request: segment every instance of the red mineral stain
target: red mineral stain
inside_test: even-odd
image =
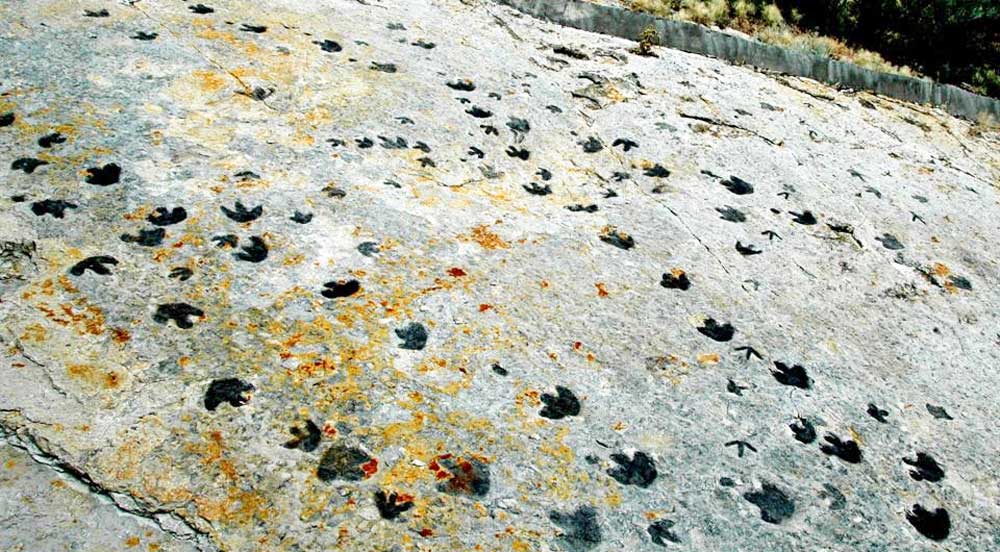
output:
[[[378,470],[378,460],[374,458],[371,460],[361,465],[361,469],[365,474],[365,479],[369,478],[375,474]]]
[[[462,268],[457,267],[453,267],[447,271],[450,276],[455,277],[460,277],[468,275]]]

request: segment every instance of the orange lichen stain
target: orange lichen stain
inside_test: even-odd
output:
[[[19,338],[23,341],[41,343],[47,340],[47,332],[44,326],[37,324],[31,324],[26,326],[24,332]]]
[[[468,275],[462,268],[456,267],[448,269],[447,273],[453,277],[460,277]]]
[[[141,541],[139,537],[135,536],[131,536],[125,540],[125,545],[128,547],[135,547],[139,545]]]
[[[479,312],[484,312],[495,308],[490,304],[483,303],[485,304],[480,304],[478,308]]]
[[[13,469],[18,464],[12,459],[10,459],[5,462],[4,467],[9,470]]]
[[[598,283],[594,284],[597,289],[597,293],[599,297],[607,297],[608,295],[608,291],[607,291],[604,283]]]
[[[935,263],[932,268],[934,274],[940,277],[945,277],[951,274],[951,270],[947,266],[941,263]]]
[[[615,431],[620,432],[626,429],[627,425],[623,422],[620,421],[615,423],[611,428]]]
[[[129,331],[125,329],[121,328],[111,328],[111,335],[112,339],[115,343],[122,344],[126,343],[131,339],[131,335]]]
[[[287,255],[282,262],[284,266],[292,266],[302,264],[305,260],[305,256],[302,254],[295,254],[291,255]]]
[[[364,473],[364,478],[367,479],[375,475],[378,471],[378,461],[376,458],[372,458],[370,461],[365,463],[361,465],[361,468]]]
[[[124,214],[123,218],[130,221],[143,220],[149,215],[152,209],[149,205],[143,205],[132,211]]]
[[[425,537],[429,537],[434,535],[434,531],[430,528],[424,527],[418,533],[420,536]],[[398,499],[397,502],[398,504]]]
[[[166,248],[161,248],[156,250],[155,250],[152,256],[152,261],[159,263],[170,258],[173,254],[173,250]]]
[[[246,524],[256,519],[266,519],[268,515],[267,502],[265,498],[259,494],[237,489],[230,489],[227,498],[212,498],[199,496],[194,499],[198,515],[209,521],[216,521],[228,523]]]
[[[227,76],[216,71],[201,69],[203,70],[196,70],[192,73],[198,86],[203,92],[214,93],[218,92],[228,86],[229,81]]]
[[[542,289],[546,289],[550,287],[550,283],[546,280],[541,280],[539,284]]]
[[[89,384],[95,387],[102,387],[108,389],[116,389],[122,385],[123,376],[113,371],[104,372],[96,367],[88,364],[72,364],[67,366],[67,372],[71,377]]]
[[[64,291],[68,293],[77,293],[79,290],[75,287],[70,279],[66,275],[61,275],[58,280]]]
[[[208,439],[205,440],[204,444],[188,444],[187,447],[188,452],[198,454],[202,456],[202,464],[206,466],[211,466],[216,465],[221,472],[232,481],[238,481],[238,474],[233,463],[224,457],[224,442],[221,432],[215,431],[208,434]]]
[[[481,225],[473,228],[470,237],[460,236],[460,238],[477,243],[485,249],[505,249],[509,248],[509,244],[505,241],[497,234],[491,231],[487,225]]]
[[[50,481],[50,486],[57,488],[65,488],[66,484],[62,481],[57,479]]]
[[[705,353],[697,356],[697,360],[699,364],[706,365],[712,365],[720,363],[720,355],[717,353]]]

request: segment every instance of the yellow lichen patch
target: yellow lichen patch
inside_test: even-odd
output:
[[[468,236],[465,235],[459,236],[460,239],[475,242],[485,249],[504,249],[509,248],[509,243],[505,241],[497,234],[491,231],[487,225],[480,225],[473,228]]]
[[[193,79],[199,89],[204,92],[213,93],[217,92],[231,85],[231,77],[223,72],[216,70],[199,69],[192,72]]]
[[[85,298],[80,298],[75,303],[63,303],[54,308],[45,303],[40,303],[35,307],[50,320],[60,325],[74,328],[79,335],[103,335],[105,321],[103,311],[96,306],[88,304]]]
[[[114,390],[120,388],[124,381],[124,374],[113,370],[105,370],[90,364],[71,364],[67,366],[67,374],[76,380],[83,382],[94,388]]]
[[[215,467],[230,480],[234,482],[238,480],[239,476],[235,467],[232,461],[225,457],[225,444],[221,433],[216,431],[205,435],[202,443],[187,444],[187,451],[202,456],[202,464],[208,467]]]
[[[199,496],[194,499],[198,515],[210,521],[243,525],[259,519],[267,519],[270,515],[267,500],[258,493],[236,489],[231,489],[225,498],[215,498],[204,496]]]
[[[45,327],[40,324],[34,323],[26,326],[24,331],[20,337],[21,341],[40,343],[45,342],[48,336]]]
[[[697,362],[705,366],[718,364],[720,361],[720,355],[717,353],[705,353],[697,355]]]

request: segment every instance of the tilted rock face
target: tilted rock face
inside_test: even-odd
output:
[[[998,137],[927,109],[764,74],[676,51],[656,50],[657,58],[632,55],[633,43],[543,24],[491,3],[455,0],[183,3],[163,0],[122,3],[45,1],[0,4],[0,144],[3,150],[0,421],[6,440],[91,486],[96,499],[153,522],[166,550],[660,550],[925,549],[986,550],[1000,543],[996,456],[997,304]],[[0,530],[0,548],[20,542],[55,516],[37,510]],[[66,546],[88,542],[88,530],[62,534]],[[42,493],[22,477],[23,494]]]

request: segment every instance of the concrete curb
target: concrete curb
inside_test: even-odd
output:
[[[1000,101],[968,92],[955,86],[921,79],[869,70],[854,64],[745,39],[688,22],[667,20],[644,13],[630,11],[622,8],[596,4],[582,0],[494,0],[530,16],[582,30],[637,40],[644,29],[652,27],[659,33],[660,45],[790,75],[805,77],[840,87],[869,91],[901,100],[940,107],[951,114],[974,121],[983,114],[991,115],[996,120],[1000,120]]]

